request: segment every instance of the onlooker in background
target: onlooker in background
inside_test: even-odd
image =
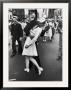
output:
[[[51,39],[55,38],[54,37],[55,31],[55,24],[53,19],[52,21],[52,35]]]
[[[47,21],[45,23],[45,27],[43,31],[45,31],[45,33],[43,37],[43,42],[46,42],[48,37],[48,35],[49,25]]]
[[[53,25],[52,21],[49,21],[49,28],[48,32],[49,40],[52,41],[52,31]]]
[[[17,16],[14,16],[13,19],[13,23],[11,25],[11,29],[12,41],[12,51],[13,49],[12,54],[11,56],[15,56],[17,52],[16,49],[16,39],[18,43],[18,54],[22,54],[22,46],[21,42],[23,35],[23,31],[21,26],[17,21]]]
[[[48,21],[44,20],[46,22],[43,23],[44,25],[42,29],[41,35],[39,36],[43,37],[43,41],[46,41],[47,36],[49,28],[49,26]]]
[[[62,19],[63,18],[59,17],[58,24],[58,28],[57,28],[59,35],[59,47],[58,56],[57,60],[62,60]]]

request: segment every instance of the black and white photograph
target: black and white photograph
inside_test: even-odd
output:
[[[10,87],[14,87],[19,86],[17,87],[34,86],[43,86],[47,87],[51,85],[51,86],[55,85],[60,86],[64,85],[67,86],[68,84],[68,63],[67,50],[68,40],[67,42],[68,34],[68,4],[50,3],[27,3],[4,3],[3,8],[3,34],[4,36],[3,40],[4,46],[3,44],[4,49],[4,53],[3,68],[4,66],[3,73],[3,77],[4,85],[5,87],[9,86]],[[64,84],[61,83],[65,82],[64,83]]]

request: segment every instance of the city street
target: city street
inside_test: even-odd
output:
[[[28,73],[24,71],[25,65],[25,61],[24,56],[19,55],[13,56],[15,57],[10,57],[10,56],[12,52],[12,50],[8,51],[10,52],[9,55],[9,80],[14,81],[61,81],[62,79],[62,61],[60,60],[58,61],[57,59],[58,55],[59,41],[59,34],[55,34],[54,38],[52,42],[48,41],[46,42],[42,42],[42,39],[40,39],[40,41],[38,45],[39,54],[40,58],[41,64],[44,70],[43,71],[41,75],[39,76],[35,71],[34,66],[33,64],[32,68],[29,73]]]

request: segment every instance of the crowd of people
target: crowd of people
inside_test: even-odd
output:
[[[43,18],[38,18],[38,20],[35,13],[31,13],[29,16],[29,17],[28,21],[27,19],[20,21],[22,22],[18,21],[18,17],[17,16],[13,16],[11,23],[9,26],[10,32],[11,32],[12,46],[12,53],[11,57],[13,57],[18,53],[20,55],[24,56],[25,58],[25,62],[26,66],[24,70],[24,71],[29,72],[31,68],[32,64],[32,63],[36,66],[35,70],[36,68],[36,73],[37,71],[40,76],[43,70],[43,67],[42,67],[40,62],[39,55],[37,47],[38,43],[38,38],[41,37],[42,37],[43,41],[43,42],[47,42],[47,38],[49,38],[49,41],[52,41],[54,37],[54,34],[58,32],[60,36],[59,35],[60,39],[59,37],[60,41],[59,39],[60,45],[59,50],[58,59],[62,57],[62,50],[61,52],[62,48],[62,42],[61,44],[62,40],[62,18],[60,17],[58,18],[60,19],[55,21],[54,19],[45,18],[41,17]],[[16,46],[16,40],[18,44],[18,51],[17,53]],[[22,39],[25,38],[24,41],[25,42],[23,46],[22,45]]]

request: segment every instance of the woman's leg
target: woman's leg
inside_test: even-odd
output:
[[[29,58],[30,60],[29,56],[25,56],[25,58],[26,68],[24,70],[28,72],[29,72]]]

